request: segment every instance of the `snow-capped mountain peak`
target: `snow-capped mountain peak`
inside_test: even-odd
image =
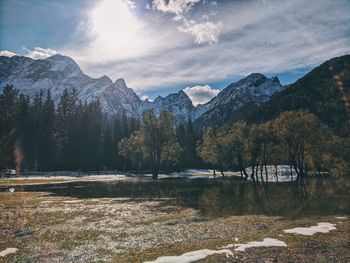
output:
[[[164,97],[158,96],[155,100],[151,102],[147,100],[142,101],[132,89],[127,87],[124,79],[120,78],[113,82],[110,78],[105,75],[99,78],[92,78],[84,74],[76,62],[72,58],[58,54],[44,59],[34,60],[30,58],[18,56],[8,57],[0,57],[0,90],[7,84],[11,84],[22,93],[33,96],[41,90],[45,91],[49,89],[56,104],[65,89],[75,89],[80,100],[89,102],[97,99],[100,101],[103,111],[109,114],[126,114],[130,116],[140,117],[146,109],[154,108],[158,114],[160,110],[165,109],[173,113],[177,122],[212,117],[215,109],[224,105],[232,111],[238,109],[247,104],[258,105],[267,100],[274,94],[283,89],[277,77],[269,78],[259,73],[254,73],[230,85],[222,91],[210,101],[202,105],[194,107],[191,100],[186,93],[182,90]],[[220,119],[223,116],[214,116]]]
[[[262,74],[258,73],[253,73],[242,79],[229,85],[228,87],[219,92],[219,94],[210,101],[205,104],[197,106],[197,110],[196,115],[198,122],[205,123],[205,126],[211,125],[215,123],[224,123],[229,119],[234,119],[234,117],[229,115],[244,111],[246,106],[252,107],[256,107],[270,99],[275,93],[282,91],[283,87],[277,77],[268,78]]]

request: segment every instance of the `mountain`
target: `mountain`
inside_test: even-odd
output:
[[[252,110],[245,118],[251,121],[266,121],[274,118],[283,112],[294,110],[304,110],[309,111],[316,115],[321,121],[329,126],[339,133],[345,135],[350,132],[350,55],[346,55],[340,57],[334,58],[327,61],[314,69],[306,75],[295,82],[279,93],[275,95],[267,102],[263,104],[260,108]]]
[[[345,134],[350,132],[350,55],[334,58],[322,64],[303,77],[287,87],[282,86],[277,77],[268,78],[262,74],[254,73],[236,82],[231,84],[210,101],[202,105],[195,107],[189,97],[182,91],[163,97],[158,97],[153,101],[142,101],[132,89],[128,88],[124,80],[120,78],[114,82],[108,77],[92,78],[84,74],[76,62],[69,57],[58,54],[45,59],[35,60],[27,57],[15,56],[10,58],[0,56],[0,90],[7,84],[11,84],[22,93],[32,96],[42,90],[50,89],[54,100],[57,103],[64,89],[75,89],[80,100],[85,101],[100,100],[103,111],[109,114],[120,114],[124,113],[130,116],[140,117],[145,110],[153,108],[158,112],[163,108],[173,113],[177,122],[185,121],[192,119],[196,127],[201,129],[211,126],[220,126],[226,123],[232,123],[241,119],[245,119],[252,122],[260,122],[269,120],[274,118],[284,111],[297,110],[306,110],[313,113],[338,133]]]
[[[253,108],[258,108],[263,103],[267,101],[275,94],[282,91],[283,87],[277,77],[268,78],[262,74],[254,73],[236,82],[231,84],[226,88],[222,90],[219,94],[206,104],[198,106],[197,118],[194,124],[198,127],[220,126],[229,121],[233,122],[242,118]]]
[[[14,56],[12,58],[0,56],[0,89],[6,85],[11,84],[22,93],[33,96],[41,90],[51,90],[53,100],[57,103],[64,89],[76,89],[79,100],[86,101],[99,100],[102,106],[103,111],[112,114],[120,114],[124,113],[130,116],[139,117],[146,109],[155,108],[158,113],[162,109],[166,109],[173,113],[178,121],[186,121],[195,117],[195,109],[189,97],[182,91],[175,94],[171,94],[164,98],[158,97],[154,102],[142,101],[132,89],[128,88],[123,79],[118,79],[113,83],[111,79],[106,76],[99,78],[92,78],[84,74],[75,61],[69,57],[57,54],[46,59],[34,60],[28,57]]]
[[[103,110],[107,112],[115,113],[123,110],[129,115],[134,115],[138,114],[136,105],[141,101],[138,97],[132,90],[127,88],[123,80],[118,80],[114,83],[106,76],[99,78],[92,78],[84,74],[75,61],[69,57],[57,54],[48,58],[36,60],[26,57],[15,56],[10,58],[6,57],[0,57],[0,87],[4,87],[7,84],[11,84],[22,93],[32,96],[40,91],[41,89],[45,91],[50,89],[54,100],[57,103],[64,89],[75,89],[80,100],[85,101],[100,100]]]
[[[177,93],[171,94],[163,98],[159,96],[152,102],[144,102],[143,109],[154,108],[158,114],[161,109],[171,111],[175,117],[178,123],[187,121],[195,118],[196,109],[193,105],[191,100],[184,91],[182,90]]]
[[[99,78],[92,78],[84,74],[76,62],[69,57],[57,54],[48,58],[36,60],[26,57],[15,56],[11,57],[0,57],[0,90],[7,84],[11,84],[22,93],[32,96],[40,91],[50,89],[54,100],[57,104],[64,89],[75,89],[79,100],[88,102],[98,99],[102,106],[103,111],[109,114],[120,114],[124,113],[129,116],[140,117],[146,109],[154,108],[158,112],[162,109],[168,110],[174,115],[177,123],[191,119],[202,128],[214,125],[221,125],[231,118],[240,118],[247,110],[257,106],[266,101],[274,94],[282,90],[282,86],[277,77],[268,79],[263,74],[254,73],[222,90],[218,95],[206,104],[195,107],[189,97],[182,91],[163,97],[157,97],[153,102],[142,101],[132,89],[128,88],[124,80],[120,78],[114,82],[106,76]]]
[[[127,87],[124,79],[117,79],[114,83],[106,87],[102,95],[102,101],[105,106],[105,111],[112,114],[115,114],[124,112],[131,116],[139,116],[140,109],[142,102],[140,98],[136,94],[133,90]]]

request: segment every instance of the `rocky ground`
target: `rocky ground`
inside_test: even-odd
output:
[[[18,248],[17,252],[0,257],[0,262],[142,262],[148,260],[154,260],[161,256],[178,255],[195,250],[204,249],[216,250],[229,244],[243,243],[262,240],[266,238],[275,238],[286,243],[288,247],[249,248],[244,252],[234,251],[234,247],[231,248],[233,255],[218,254],[206,257],[202,262],[350,262],[350,239],[349,232],[350,220],[346,217],[327,216],[293,219],[253,215],[247,216],[234,216],[218,218],[207,217],[194,209],[177,206],[171,199],[153,200],[109,198],[89,199],[76,199],[53,196],[47,193],[3,192],[0,195],[0,251],[10,248]],[[311,236],[296,235],[284,233],[283,230],[296,227],[315,225],[320,222],[336,223],[336,229],[327,233],[317,233]]]

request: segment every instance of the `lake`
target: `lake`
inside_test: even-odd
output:
[[[16,186],[16,191],[41,192],[49,192],[54,195],[86,199],[93,198],[127,198],[135,201],[145,199],[155,200],[160,199],[169,199],[167,202],[185,207],[191,207],[199,210],[204,214],[216,217],[231,215],[242,215],[259,214],[275,216],[296,217],[317,215],[350,214],[350,178],[346,177],[335,179],[328,177],[312,177],[305,180],[305,192],[301,192],[293,183],[269,183],[267,189],[265,184],[261,185],[255,185],[251,182],[247,182],[243,185],[240,179],[236,177],[223,178],[219,177],[215,179],[203,178],[190,179],[182,178],[167,178],[154,181],[147,178],[130,178],[125,180],[111,181],[75,182]],[[1,186],[0,191],[6,191],[10,186]]]

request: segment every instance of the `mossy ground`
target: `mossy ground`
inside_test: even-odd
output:
[[[275,238],[286,242],[287,248],[253,248],[243,252],[234,252],[234,257],[227,258],[223,255],[210,256],[201,262],[350,262],[350,219],[338,219],[333,215],[292,219],[280,217],[270,217],[261,215],[233,216],[214,218],[204,216],[194,209],[175,206],[165,200],[143,200],[139,201],[113,198],[76,199],[52,196],[48,193],[29,192],[1,192],[0,197],[0,251],[8,247],[18,248],[17,253],[0,258],[0,262],[141,262],[147,260],[154,260],[158,257],[169,255],[180,255],[187,252],[200,249],[214,249],[234,243],[244,243],[252,241],[260,241],[264,238]],[[282,230],[290,228],[315,225],[320,222],[336,223],[336,230],[326,234],[318,233],[312,236],[285,234]]]

